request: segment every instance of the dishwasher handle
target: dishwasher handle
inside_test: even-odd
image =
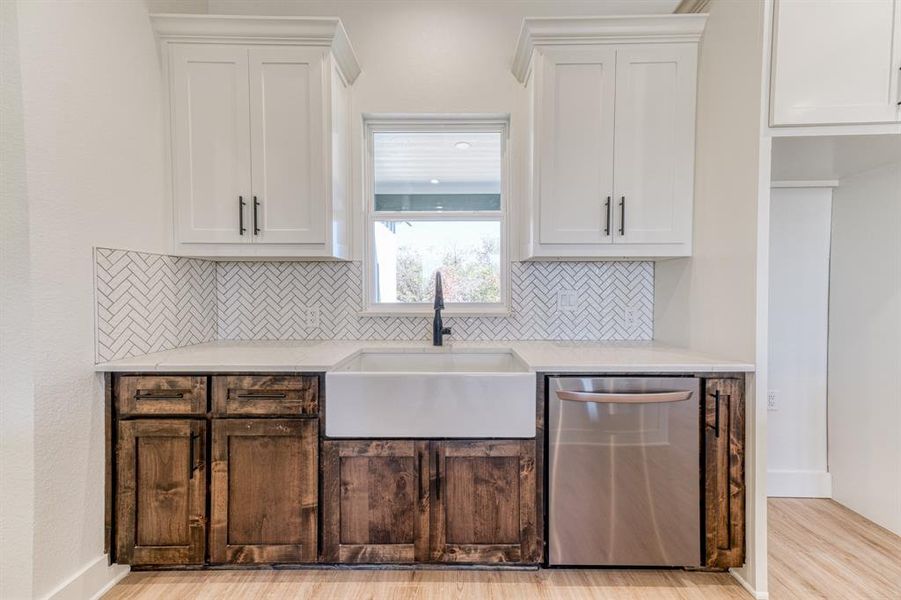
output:
[[[643,404],[677,402],[689,400],[693,394],[691,390],[660,392],[623,393],[619,392],[600,392],[557,390],[556,394],[559,399],[565,401],[574,401],[596,403],[610,403]]]

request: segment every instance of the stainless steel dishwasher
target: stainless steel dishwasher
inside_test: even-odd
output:
[[[692,377],[603,377],[552,377],[549,386],[549,564],[554,565],[701,566],[700,497],[700,380]]]

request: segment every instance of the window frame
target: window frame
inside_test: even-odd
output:
[[[510,314],[509,199],[510,182],[509,147],[509,115],[495,114],[467,114],[463,115],[364,115],[363,208],[364,216],[363,297],[363,316],[422,316],[433,313],[432,303],[376,302],[376,258],[374,229],[376,221],[500,221],[500,298],[498,303],[470,303],[446,302],[444,314],[448,316],[504,316]],[[498,132],[501,137],[501,160],[500,211],[449,211],[445,213],[429,211],[376,211],[374,187],[374,134],[379,133],[447,132]]]

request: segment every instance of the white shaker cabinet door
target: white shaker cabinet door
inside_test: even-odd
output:
[[[622,45],[617,51],[616,80],[616,136],[614,156],[614,203],[613,236],[615,244],[669,244],[690,242],[692,210],[696,72],[697,50],[694,44]]]
[[[536,75],[538,113],[536,142],[538,166],[538,207],[540,226],[539,238],[541,244],[610,244],[606,204],[613,190],[614,101],[615,97],[615,51],[614,47],[543,48]]]
[[[249,49],[250,89],[250,114],[252,145],[252,173],[251,224],[254,243],[292,244],[325,242],[326,226],[326,192],[324,182],[327,167],[324,162],[329,155],[324,134],[323,89],[323,69],[329,55],[324,48],[292,46],[262,46]]]
[[[882,123],[899,122],[899,71],[901,64],[901,4],[898,0],[776,0],[774,16],[773,57],[771,85],[771,125],[792,125]]]
[[[181,243],[243,243],[251,240],[248,220],[250,200],[250,136],[248,116],[248,68],[247,49],[239,46],[208,44],[171,44],[171,115],[173,186],[177,241]],[[242,220],[245,230],[242,235],[241,228]],[[247,206],[241,207],[241,198]]]

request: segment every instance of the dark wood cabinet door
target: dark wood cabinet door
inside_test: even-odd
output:
[[[431,560],[442,562],[489,563],[531,563],[541,560],[536,527],[537,494],[535,468],[535,440],[491,441],[461,441],[433,442],[431,448],[432,460]]]
[[[323,441],[323,561],[339,563],[408,563],[428,560],[429,497],[428,478],[429,461],[428,442],[408,440],[380,441]]]
[[[212,563],[253,564],[314,562],[317,556],[318,460],[318,421],[314,419],[213,419],[212,456],[210,557]]]
[[[705,533],[706,566],[712,568],[740,567],[744,562],[745,554],[745,481],[744,466],[745,444],[745,419],[744,380],[739,378],[707,379],[705,384],[704,441]]]
[[[199,420],[148,420],[120,421],[117,451],[117,524],[116,531],[117,563],[137,565],[203,564],[205,551],[205,507],[206,473],[205,468],[206,422]]]

